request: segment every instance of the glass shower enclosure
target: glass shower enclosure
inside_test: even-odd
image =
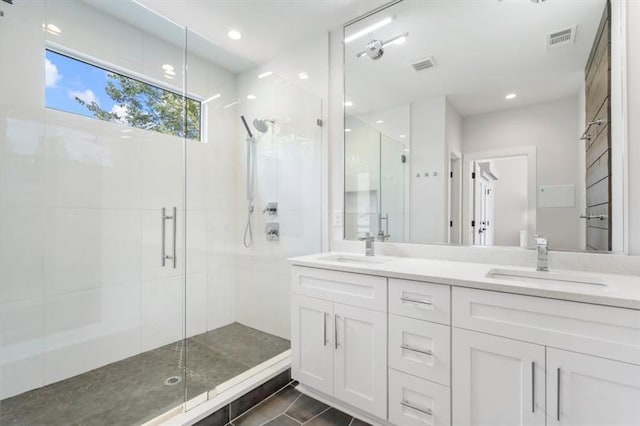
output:
[[[43,0],[0,5],[0,214],[0,424],[142,424],[168,412],[180,412],[215,396],[219,387],[236,384],[286,356],[289,345],[288,272],[285,258],[320,250],[321,129],[315,123],[321,116],[321,100],[276,76],[258,81],[255,64],[239,64],[207,39],[131,1],[112,2]],[[273,119],[275,124],[257,141],[255,245],[247,250],[242,245],[245,150],[239,115]],[[281,231],[277,241],[265,239],[264,224],[278,222]],[[259,214],[267,202],[278,202],[279,210],[276,216]],[[307,185],[304,192],[291,185],[294,177]]]
[[[405,144],[384,134],[369,124],[352,116],[345,119],[345,239],[354,239],[363,237],[366,233],[389,241],[400,242],[404,241],[406,231],[407,199],[407,152]]]

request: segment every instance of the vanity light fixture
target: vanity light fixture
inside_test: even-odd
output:
[[[235,30],[229,30],[227,34],[230,39],[235,40],[239,40],[242,38],[242,34],[239,31]]]
[[[511,100],[516,98],[518,96],[514,93],[510,93],[505,96],[506,101],[507,100]]]
[[[393,21],[394,17],[388,17],[371,25],[349,36],[344,39],[344,43],[346,44],[351,42],[366,35],[371,33],[377,29],[381,28],[387,25]]]
[[[261,79],[269,76],[273,74],[273,72],[269,71],[263,73],[258,75],[258,79]]]
[[[384,53],[384,48],[393,45],[398,45],[402,44],[406,42],[409,35],[409,33],[407,32],[391,38],[383,42],[377,40],[373,40],[368,43],[365,50],[358,53],[355,55],[359,58],[368,55],[373,59],[379,59]]]

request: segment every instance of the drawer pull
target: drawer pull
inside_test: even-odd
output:
[[[400,404],[404,407],[420,412],[427,415],[432,416],[433,414],[432,410],[430,409],[424,409],[416,407],[404,401],[401,401]]]
[[[433,354],[434,353],[430,350],[424,350],[413,348],[407,345],[401,345],[401,349],[403,349],[426,355],[428,355],[432,356]]]
[[[414,299],[405,297],[401,297],[400,300],[404,303],[410,303],[428,305],[433,305],[433,303],[431,301],[419,299]]]

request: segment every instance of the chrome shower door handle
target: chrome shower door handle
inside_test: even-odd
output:
[[[177,255],[176,257],[177,250],[176,245],[177,235],[177,207],[173,207],[173,214],[170,216],[166,214],[166,208],[163,207],[161,211],[162,216],[161,233],[161,265],[162,267],[166,266],[166,260],[173,260],[173,268],[175,269],[177,265]],[[166,254],[166,220],[173,220],[172,251],[172,255],[170,256]]]
[[[164,267],[166,262],[165,244],[166,228],[166,209],[163,207],[161,210],[161,266]]]
[[[177,237],[177,207],[173,206],[173,237],[172,242],[173,246],[172,250],[173,268],[176,269],[177,265],[177,249],[176,245]]]

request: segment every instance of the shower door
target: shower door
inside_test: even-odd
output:
[[[0,424],[38,424],[45,421],[57,424],[140,424],[182,403],[185,399],[185,180],[184,152],[190,133],[183,114],[184,90],[185,30],[133,2],[74,2],[50,0],[0,4],[0,129],[1,160],[0,213]]]

